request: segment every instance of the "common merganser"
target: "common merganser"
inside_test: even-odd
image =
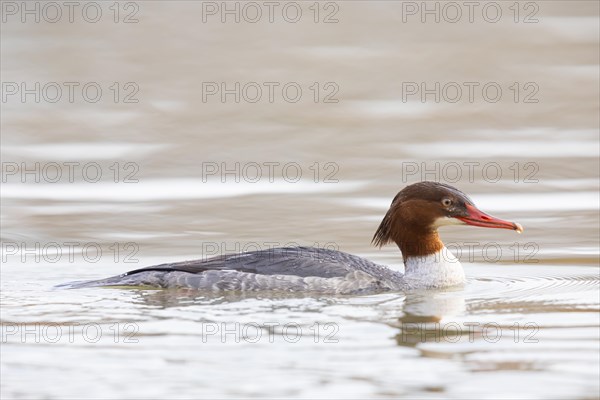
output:
[[[379,248],[393,241],[399,248],[404,259],[405,273],[398,272],[360,257],[339,251],[309,247],[287,247],[218,256],[214,258],[163,264],[135,270],[110,278],[73,284],[69,287],[127,286],[163,288],[188,288],[212,291],[265,291],[310,292],[328,294],[357,294],[418,289],[442,288],[464,284],[465,276],[461,264],[443,244],[438,234],[438,228],[447,225],[467,225],[514,230],[520,233],[524,230],[520,224],[495,218],[478,210],[470,199],[458,189],[446,184],[425,181],[407,186],[395,196],[372,241]]]

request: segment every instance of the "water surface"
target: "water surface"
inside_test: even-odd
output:
[[[402,2],[338,2],[337,23],[289,22],[227,23],[202,19],[202,2],[138,2],[137,23],[97,22],[21,23],[13,18],[2,24],[2,73],[4,82],[98,82],[106,95],[99,101],[24,101],[12,97],[2,104],[2,181],[1,358],[2,398],[186,398],[205,397],[390,398],[599,398],[599,183],[598,2],[538,1],[537,24],[514,23],[507,4],[501,22],[421,23],[419,19],[402,20]],[[119,289],[55,290],[54,286],[68,281],[100,278],[154,264],[288,244],[334,247],[402,270],[402,260],[397,248],[371,248],[370,239],[394,195],[406,184],[426,179],[448,182],[467,192],[483,211],[523,224],[525,233],[450,226],[441,231],[445,243],[461,259],[469,279],[465,287],[440,291],[333,297],[222,294],[214,296],[186,291]],[[298,101],[204,101],[202,87],[205,82],[262,82],[298,83],[306,94]],[[506,93],[499,102],[402,99],[405,82],[460,82],[498,83]],[[110,85],[134,82],[139,88],[135,103],[114,102]],[[537,84],[536,102],[515,101],[510,85]],[[325,83],[337,84],[336,102],[324,103]],[[38,177],[22,172],[40,162]],[[316,81],[321,90],[317,103],[310,88]],[[55,164],[63,177],[52,183]],[[261,177],[256,181],[255,164],[261,166]],[[310,4],[301,3],[306,16]]]

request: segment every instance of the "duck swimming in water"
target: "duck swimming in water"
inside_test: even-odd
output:
[[[443,288],[463,284],[466,279],[461,264],[443,244],[438,233],[438,228],[447,225],[465,225],[514,230],[520,233],[524,230],[520,224],[506,221],[493,217],[478,210],[470,199],[459,190],[449,185],[433,182],[421,182],[407,186],[396,195],[371,241],[379,247],[392,242],[398,246],[403,256],[405,273],[398,272],[360,257],[340,251],[309,247],[286,247],[219,256],[207,259],[163,264],[135,270],[106,279],[70,284],[70,288],[113,286],[168,288],[187,288],[211,291],[260,291],[311,292],[327,294],[356,294],[423,289]]]

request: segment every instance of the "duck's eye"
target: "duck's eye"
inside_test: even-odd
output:
[[[446,198],[442,200],[442,203],[444,207],[448,207],[452,205],[452,200],[448,198]]]

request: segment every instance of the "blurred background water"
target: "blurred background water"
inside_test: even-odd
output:
[[[240,2],[140,1],[132,2],[76,2],[72,9],[60,2],[1,3],[2,139],[1,393],[3,398],[147,398],[240,397],[567,398],[590,399],[599,397],[599,114],[599,4],[591,1],[477,2],[471,9],[463,3],[363,1],[333,2]],[[408,183],[437,179],[465,190],[482,210],[524,225],[525,233],[459,227],[444,228],[442,238],[464,264],[470,282],[465,288],[434,292],[347,297],[316,297],[232,294],[208,296],[186,291],[118,290],[114,289],[54,290],[54,285],[72,280],[101,278],[148,265],[287,244],[334,247],[402,270],[402,259],[397,248],[373,249],[369,241],[394,195]]]

